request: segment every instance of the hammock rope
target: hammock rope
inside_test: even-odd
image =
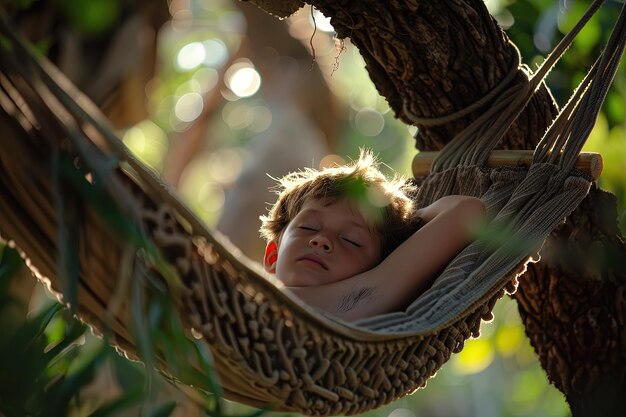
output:
[[[511,87],[497,98],[490,108],[448,143],[432,164],[432,171],[435,172],[451,168],[460,165],[484,165],[490,154],[497,144],[506,134],[510,127],[528,103],[537,89],[544,81],[548,74],[572,43],[575,37],[582,29],[604,2],[606,0],[595,0],[572,29],[557,45],[534,74],[530,76],[520,67],[524,76],[520,82]],[[616,42],[621,41],[614,31],[612,38]],[[511,47],[515,50],[514,56],[519,55],[517,48],[511,43]],[[612,47],[617,46],[609,41]],[[577,89],[583,92],[587,89]]]
[[[148,168],[132,156],[113,134],[104,116],[46,60],[36,58],[1,18],[0,34],[10,41],[0,45],[0,121],[5,137],[0,155],[0,235],[15,242],[25,254],[34,273],[50,280],[54,290],[62,289],[62,275],[70,272],[55,257],[64,247],[58,228],[75,228],[80,263],[79,284],[75,300],[66,298],[86,321],[102,329],[108,325],[115,334],[115,342],[132,356],[136,348],[131,332],[132,310],[128,301],[119,299],[120,282],[137,282],[138,273],[166,283],[185,325],[201,335],[211,349],[226,397],[253,405],[275,404],[279,409],[312,415],[355,414],[386,404],[422,386],[452,354],[461,350],[466,339],[479,334],[481,320],[490,320],[492,307],[504,293],[515,289],[515,280],[534,259],[545,238],[584,198],[592,181],[583,173],[570,168],[585,139],[584,133],[595,118],[624,49],[625,4],[605,52],[538,146],[535,163],[528,170],[522,167],[487,169],[484,146],[492,149],[516,115],[549,70],[546,64],[528,81],[504,91],[493,107],[502,110],[497,116],[479,117],[463,138],[454,138],[423,183],[415,200],[420,207],[448,194],[475,195],[485,202],[491,220],[485,237],[469,245],[452,261],[431,287],[405,310],[349,324],[308,307],[277,286],[275,280],[210,231]],[[108,198],[105,206],[88,192],[75,193],[69,207],[66,199],[59,201],[58,190],[68,197],[68,178],[74,178],[73,188],[88,191],[100,187]],[[106,221],[106,208],[115,205],[125,216],[126,234],[117,234]],[[66,173],[68,157],[81,166]],[[479,146],[470,138],[488,134]],[[154,268],[161,258],[168,262],[164,268]],[[596,10],[602,2],[596,0],[589,10]],[[557,154],[562,154],[559,165],[553,163]],[[556,52],[545,61],[556,61]]]
[[[604,53],[602,53],[577,91],[589,88],[589,92],[579,99],[577,94],[565,107],[572,106],[568,114],[559,115],[556,121],[566,120],[565,127],[555,126],[547,131],[542,141],[538,144],[535,161],[545,160],[554,164],[557,151],[567,146],[567,152],[563,151],[563,157],[560,163],[562,170],[567,171],[573,166],[576,156],[581,150],[595,123],[595,119],[601,108],[617,71],[626,43],[626,13],[621,12],[615,26],[614,31],[607,44]],[[546,151],[551,150],[550,158],[546,158]],[[586,111],[576,111],[581,107]],[[575,117],[571,116],[575,111]],[[550,148],[551,143],[555,144]],[[594,82],[589,81],[593,78]]]
[[[504,78],[482,98],[460,110],[456,112],[442,116],[436,117],[421,117],[416,115],[410,111],[408,102],[403,103],[403,113],[416,125],[427,127],[433,127],[448,124],[469,115],[473,112],[479,110],[498,96],[518,74],[519,67],[521,64],[521,56],[516,46],[510,43],[514,52],[512,62],[510,63],[508,71]]]

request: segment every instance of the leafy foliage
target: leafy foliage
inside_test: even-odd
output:
[[[33,314],[28,314],[24,301],[12,295],[11,284],[20,278],[17,273],[25,267],[16,249],[0,244],[0,324],[4,325],[0,337],[0,413],[9,417],[76,415],[113,416],[127,410],[136,410],[138,414],[149,416],[169,416],[177,406],[176,401],[162,401],[158,394],[168,379],[156,372],[157,354],[175,375],[182,381],[197,388],[197,406],[210,416],[226,417],[220,388],[211,365],[210,353],[204,345],[185,336],[168,292],[156,292],[143,305],[141,297],[136,297],[135,313],[137,339],[145,367],[122,358],[110,345],[105,334],[104,341],[88,334],[86,325],[72,317],[69,310],[57,302],[48,301]],[[104,402],[87,398],[82,395],[104,370],[108,366],[114,367],[117,382],[122,388],[119,395]],[[251,417],[263,414],[263,410],[251,411]]]
[[[51,303],[41,309],[38,313],[31,317],[20,314],[26,312],[21,300],[14,298],[10,292],[10,285],[14,276],[23,267],[23,263],[17,251],[4,246],[0,262],[0,308],[4,323],[11,323],[11,328],[0,333],[0,411],[9,416],[48,415],[65,415],[76,389],[91,378],[100,358],[96,357],[69,372],[77,356],[77,341],[87,329],[84,324],[71,320],[60,304]],[[57,326],[57,338],[51,339],[46,331],[54,326]]]

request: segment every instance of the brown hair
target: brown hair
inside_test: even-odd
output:
[[[302,171],[289,174],[280,179],[277,188],[278,199],[266,216],[261,216],[262,224],[260,231],[262,236],[268,241],[277,240],[282,232],[299,212],[307,199],[319,199],[329,203],[341,198],[346,198],[355,203],[359,209],[367,218],[373,233],[380,237],[382,257],[387,256],[414,231],[414,209],[411,197],[415,192],[415,188],[408,180],[397,176],[390,180],[378,170],[378,163],[370,151],[361,150],[359,158],[346,165],[338,166],[317,170],[308,168]]]

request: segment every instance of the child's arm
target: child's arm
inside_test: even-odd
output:
[[[430,286],[435,278],[459,252],[473,240],[474,231],[485,219],[485,207],[483,202],[476,198],[464,196],[447,196],[417,211],[417,215],[427,223],[416,232],[376,267],[371,270],[345,280],[322,286],[294,289],[295,293],[306,302],[347,320],[354,320],[375,315],[403,309]]]
[[[479,198],[453,195],[444,197],[424,208],[417,211],[417,215],[427,223],[401,245],[376,268],[397,276],[398,285],[405,288],[405,292],[394,291],[389,293],[391,305],[394,299],[398,304],[395,308],[404,308],[417,296],[431,286],[435,278],[449,263],[452,259],[474,239],[476,231],[482,224],[485,218],[485,205]]]

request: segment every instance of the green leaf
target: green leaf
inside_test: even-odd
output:
[[[122,390],[127,391],[132,391],[136,386],[143,387],[145,383],[145,370],[143,364],[136,362],[130,361],[117,353],[116,351],[110,355],[112,367],[117,380]]]
[[[46,352],[45,355],[51,362],[54,357],[60,354],[74,342],[80,337],[84,334],[87,329],[86,325],[76,320],[74,320],[69,324],[69,328],[63,339],[53,347]]]
[[[271,405],[265,405],[265,406],[259,409],[253,411],[249,414],[244,416],[245,417],[259,417],[268,412],[271,411]]]
[[[11,41],[10,40],[10,39],[5,36],[0,35],[0,48],[3,48],[11,51],[13,50],[13,46]]]
[[[177,405],[176,402],[171,402],[163,404],[155,409],[150,415],[150,417],[166,417],[170,416],[172,412],[173,412]]]
[[[31,347],[43,334],[46,328],[55,315],[64,307],[58,303],[54,303],[49,307],[38,315],[36,318],[28,323],[32,325],[24,327],[23,333],[18,332],[19,336],[17,337],[18,341],[18,345],[24,346],[26,350]],[[23,338],[25,340],[19,340]]]
[[[140,403],[144,395],[143,389],[141,388],[136,388],[128,392],[115,400],[104,405],[97,409],[90,417],[102,417],[113,416],[127,409]]]
[[[152,384],[154,379],[155,355],[154,350],[150,336],[150,331],[149,324],[145,317],[143,287],[145,280],[139,265],[134,271],[133,282],[132,289],[131,312],[133,320],[133,332],[136,338],[137,353],[141,360],[145,362],[146,376],[146,383],[147,391],[151,391]]]
[[[97,371],[104,362],[106,355],[106,349],[101,349],[93,358],[89,360],[80,368],[72,374],[59,379],[49,386],[46,392],[46,407],[43,416],[52,416],[67,415],[68,408],[74,396],[84,387],[93,381]]]
[[[81,213],[80,202],[72,192],[72,188],[65,179],[65,175],[76,174],[77,170],[67,168],[74,165],[67,154],[57,150],[53,153],[51,166],[55,208],[58,221],[58,247],[57,258],[58,272],[63,290],[64,300],[72,313],[76,313],[78,292],[78,285],[80,270],[79,254]]]
[[[79,0],[60,0],[58,3],[73,27],[87,35],[99,35],[113,27],[118,20],[121,12],[120,0],[91,0],[87,1]]]
[[[19,270],[24,264],[17,250],[14,249],[5,245],[0,245],[0,290],[5,290],[7,289],[11,279]]]

